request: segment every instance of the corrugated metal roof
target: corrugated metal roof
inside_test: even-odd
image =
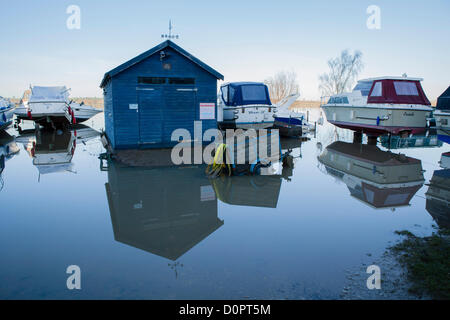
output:
[[[224,76],[195,57],[171,41],[167,40],[158,45],[143,53],[130,60],[107,72],[104,76],[100,86],[102,88],[104,87],[109,79],[122,72],[134,65],[138,63],[165,48],[169,47],[173,49],[190,60],[198,65],[205,70],[210,73],[218,79],[223,80]]]

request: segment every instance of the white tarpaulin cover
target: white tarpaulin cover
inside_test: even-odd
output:
[[[28,102],[42,102],[46,101],[53,102],[67,102],[69,94],[65,86],[53,87],[45,87],[35,86],[31,88],[32,92]]]

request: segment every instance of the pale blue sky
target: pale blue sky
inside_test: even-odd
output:
[[[327,60],[338,55],[343,49],[362,50],[365,67],[359,78],[387,75],[399,75],[403,73],[424,78],[424,90],[432,101],[450,85],[450,44],[448,40],[450,28],[450,0],[415,1],[411,0],[273,1],[194,1],[176,1],[54,0],[14,1],[0,0],[0,96],[20,96],[29,85],[65,85],[72,88],[72,96],[101,96],[99,85],[105,72],[161,42],[161,33],[167,32],[169,18],[173,20],[174,31],[182,37],[175,42],[223,74],[226,81],[238,81],[242,80],[261,81],[280,70],[294,70],[298,74],[302,98],[315,99],[319,97],[318,76],[327,70]],[[66,9],[71,3],[81,7],[81,30],[66,29]],[[366,10],[369,5],[378,5],[381,10],[381,30],[369,30],[366,26],[367,15]]]

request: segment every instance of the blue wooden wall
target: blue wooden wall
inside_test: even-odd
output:
[[[169,56],[161,61],[159,52],[145,59],[112,77],[105,87],[105,125],[106,133],[114,149],[137,148],[154,148],[169,147],[177,143],[170,142],[173,130],[181,127],[189,130],[193,140],[194,136],[193,128],[194,120],[199,120],[199,103],[216,103],[217,97],[217,81],[216,77],[170,47],[163,49]],[[138,77],[162,77],[195,78],[195,85],[174,84],[158,85],[138,84]],[[162,110],[142,113],[143,109],[142,103],[158,103],[158,100],[164,106]],[[152,134],[159,129],[162,130],[162,141],[155,143],[141,144],[143,136],[152,141]],[[203,133],[206,129],[217,128],[216,119],[212,120],[202,120]],[[176,88],[196,88],[196,91],[179,92]],[[138,110],[130,109],[129,104],[138,104]],[[170,64],[170,69],[163,68],[163,64]]]

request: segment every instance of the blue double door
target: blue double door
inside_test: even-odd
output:
[[[143,88],[138,88],[137,92],[138,98],[139,130],[139,142],[143,145],[168,145],[172,144],[171,140],[172,132],[179,128],[187,129],[193,135],[194,122],[197,117],[197,93],[195,88],[188,88],[184,86],[164,85],[155,86]]]

